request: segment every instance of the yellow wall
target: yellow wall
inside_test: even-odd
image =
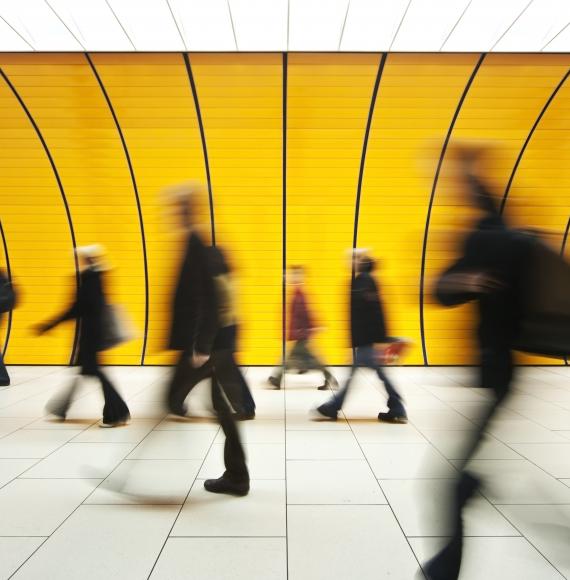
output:
[[[405,361],[410,364],[464,364],[473,361],[470,307],[446,310],[433,306],[430,291],[435,276],[454,258],[459,225],[466,225],[471,214],[458,199],[451,160],[454,143],[473,138],[495,142],[495,153],[486,168],[489,181],[500,199],[511,181],[505,212],[514,224],[550,229],[552,244],[559,249],[570,213],[569,132],[570,83],[557,88],[570,66],[570,57],[558,55],[486,55],[478,67],[480,54],[314,54],[189,54],[187,67],[183,54],[93,54],[67,54],[2,54],[0,62],[0,156],[0,217],[14,279],[21,293],[21,303],[14,313],[6,357],[11,364],[66,364],[70,359],[75,331],[71,323],[40,339],[31,334],[30,326],[64,309],[75,287],[72,231],[77,244],[104,243],[114,268],[108,281],[111,300],[125,305],[140,334],[138,339],[106,355],[106,362],[116,364],[169,363],[172,355],[165,351],[173,277],[180,259],[180,241],[159,196],[162,187],[192,178],[206,183],[209,170],[216,243],[226,249],[238,276],[241,323],[240,361],[245,364],[275,364],[281,356],[283,324],[283,263],[307,266],[309,297],[322,330],[316,340],[319,351],[332,365],[349,362],[347,291],[351,273],[346,254],[354,243],[357,194],[360,198],[356,246],[370,248],[380,262],[379,277],[391,334],[410,337],[415,345]],[[4,316],[0,344],[5,341],[8,318]],[[422,263],[424,267],[423,308],[420,296]]]

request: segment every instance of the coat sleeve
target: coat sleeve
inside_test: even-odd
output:
[[[195,337],[195,351],[204,354],[210,354],[218,329],[218,312],[219,308],[217,292],[208,249],[204,247],[200,253],[200,258],[194,266],[197,268],[196,277],[199,287],[198,291],[194,293],[194,310],[197,314]]]

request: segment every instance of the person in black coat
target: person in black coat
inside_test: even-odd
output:
[[[385,318],[377,284],[372,275],[375,263],[373,259],[366,255],[355,257],[355,275],[352,280],[351,287],[350,311],[351,317],[351,336],[354,358],[349,376],[343,388],[326,403],[316,409],[318,415],[335,420],[345,400],[356,372],[358,368],[370,368],[376,371],[388,394],[388,412],[382,412],[378,413],[378,420],[397,423],[407,423],[407,416],[402,398],[384,371],[379,361],[379,356],[375,350],[375,344],[389,342],[386,327]]]
[[[4,271],[0,270],[0,316],[5,313],[9,313],[14,307],[16,298],[14,289],[8,275]],[[4,362],[4,353],[0,352],[0,387],[5,387],[10,385],[10,378]]]
[[[97,246],[86,246],[76,249],[82,263],[80,282],[75,301],[66,311],[51,321],[38,325],[37,330],[39,334],[45,333],[65,321],[77,319],[80,325],[79,348],[77,361],[81,368],[80,375],[96,377],[101,383],[105,402],[101,427],[114,427],[126,424],[131,420],[128,407],[100,367],[99,355],[102,345],[103,331],[102,322],[104,309],[106,305],[101,262],[101,249]],[[80,381],[77,377],[69,388],[48,402],[47,411],[64,421]]]
[[[476,174],[474,166],[475,158],[471,152],[463,152],[462,164],[467,190],[474,204],[484,213],[466,239],[461,257],[439,277],[435,290],[435,296],[440,303],[446,306],[453,306],[476,300],[478,306],[479,320],[477,328],[477,338],[480,354],[479,386],[493,389],[495,397],[478,423],[459,468],[460,472],[450,503],[450,521],[452,525],[452,537],[445,547],[423,567],[428,580],[457,580],[462,561],[463,535],[462,509],[480,486],[479,479],[464,468],[475,453],[491,420],[510,391],[514,373],[512,350],[521,317],[521,299],[525,268],[529,258],[531,248],[528,237],[509,228],[500,214],[492,195]]]
[[[174,294],[172,324],[169,343],[170,348],[181,352],[167,392],[166,403],[171,413],[186,416],[185,399],[189,392],[197,383],[206,378],[211,378],[212,398],[214,408],[226,438],[224,452],[225,473],[219,478],[206,480],[203,485],[207,491],[242,496],[249,492],[250,480],[243,447],[229,402],[238,413],[244,412],[244,379],[235,362],[234,356],[237,325],[231,314],[233,310],[226,286],[221,278],[228,273],[227,265],[219,248],[207,247],[202,240],[199,221],[199,190],[194,186],[181,186],[172,193],[182,227],[188,234],[186,248]]]

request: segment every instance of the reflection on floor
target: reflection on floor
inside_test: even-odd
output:
[[[362,371],[338,423],[311,421],[308,411],[329,395],[313,388],[321,382],[317,374],[288,375],[286,390],[266,390],[267,368],[249,368],[246,373],[258,404],[257,420],[242,424],[252,479],[252,491],[246,499],[210,495],[203,490],[203,479],[221,474],[223,437],[210,417],[207,385],[200,385],[189,399],[191,413],[202,418],[186,422],[164,417],[160,400],[168,368],[109,368],[134,415],[131,426],[108,430],[97,428],[102,402],[96,385],[87,382],[66,423],[54,423],[43,416],[44,404],[52,392],[69,380],[71,370],[52,367],[12,367],[13,386],[0,390],[0,578],[55,580],[100,579],[327,580],[412,579],[449,533],[442,509],[468,432],[476,421],[489,393],[470,387],[472,370],[461,368],[393,368],[391,374],[406,396],[410,425],[380,425],[375,418],[385,401],[372,375]],[[466,513],[466,554],[461,578],[468,580],[555,579],[570,575],[570,367],[543,367],[522,369],[515,393],[494,425],[471,468],[485,476],[487,484]],[[335,370],[340,381],[347,370]]]

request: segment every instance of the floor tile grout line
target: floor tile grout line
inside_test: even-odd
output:
[[[383,496],[386,498],[387,504],[386,504],[389,508],[405,540],[408,545],[411,552],[418,565],[422,575],[423,575],[423,569],[420,562],[418,557],[412,547],[406,536],[403,528],[399,520],[396,515],[394,510],[379,481],[370,463],[368,458],[365,453],[351,426],[351,431],[354,438],[360,450],[363,455],[373,477],[376,481],[379,488]],[[345,414],[341,411],[342,415],[346,418]]]
[[[171,535],[183,509],[193,488],[204,465],[208,456],[212,449],[215,441],[220,430],[220,426],[214,435],[202,462],[196,473],[194,480],[190,486],[186,495],[184,501],[181,505],[169,531],[158,553],[154,563],[146,579],[150,580],[152,575],[168,541],[173,536]]]

